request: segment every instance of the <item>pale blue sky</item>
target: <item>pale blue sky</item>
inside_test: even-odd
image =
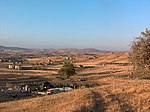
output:
[[[128,50],[130,42],[132,41],[134,36],[139,36],[140,32],[150,27],[150,0],[0,0],[0,45],[13,46],[23,47],[30,48],[95,48],[105,50]]]

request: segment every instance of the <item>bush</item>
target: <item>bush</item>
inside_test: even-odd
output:
[[[133,66],[133,73],[136,74],[146,74],[150,72],[150,30],[147,29],[143,32],[141,32],[141,36],[138,37],[132,42],[130,52],[130,60]]]
[[[67,77],[68,77],[72,75],[76,74],[74,65],[71,63],[65,63],[62,68],[58,71],[58,73]]]
[[[12,93],[11,96],[13,98],[17,97],[17,94],[16,93]]]

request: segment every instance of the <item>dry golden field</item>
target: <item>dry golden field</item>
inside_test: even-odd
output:
[[[60,93],[55,95],[39,97],[35,98],[16,101],[14,101],[6,103],[1,103],[0,106],[0,110],[3,112],[149,112],[150,110],[150,81],[142,80],[133,80],[117,78],[106,78],[99,80],[102,85],[98,87],[85,89],[80,89],[65,93]]]
[[[70,60],[76,67],[77,75],[64,80],[69,82],[72,80],[81,83],[77,80],[82,77],[87,78],[86,83],[97,83],[99,86],[91,88],[79,89],[74,90],[70,92],[60,93],[52,95],[20,100],[0,103],[0,111],[3,112],[150,112],[150,80],[139,79],[134,77],[131,73],[132,66],[128,64],[128,53],[124,52],[119,53],[108,53],[98,54],[95,56],[84,55],[80,55],[72,56],[74,55],[66,56],[53,56],[38,58],[28,58],[27,60],[31,63],[45,63],[49,60],[52,60],[53,62],[51,65],[47,66],[47,70],[19,70],[1,69],[0,73],[19,73],[23,72],[26,77],[35,76],[44,77],[53,82],[57,81],[63,82],[62,80],[58,80],[58,70],[63,64],[61,63],[65,61],[66,57],[72,58]],[[83,65],[83,68],[78,66]]]

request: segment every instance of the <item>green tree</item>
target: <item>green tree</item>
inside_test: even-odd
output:
[[[142,75],[143,73],[146,74],[150,72],[150,30],[147,29],[143,32],[141,32],[141,36],[138,37],[132,42],[130,52],[130,61],[132,62],[133,66],[133,72],[136,74],[140,74]]]
[[[58,73],[67,77],[71,76],[72,75],[76,74],[74,65],[71,63],[65,63],[62,67],[58,72]]]

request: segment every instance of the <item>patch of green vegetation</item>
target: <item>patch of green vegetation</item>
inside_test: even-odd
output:
[[[63,67],[57,72],[63,76],[69,77],[69,76],[77,74],[76,73],[75,68],[73,64],[71,63],[65,63],[63,66]]]
[[[12,98],[16,98],[17,96],[17,94],[16,93],[12,93],[11,96]]]

